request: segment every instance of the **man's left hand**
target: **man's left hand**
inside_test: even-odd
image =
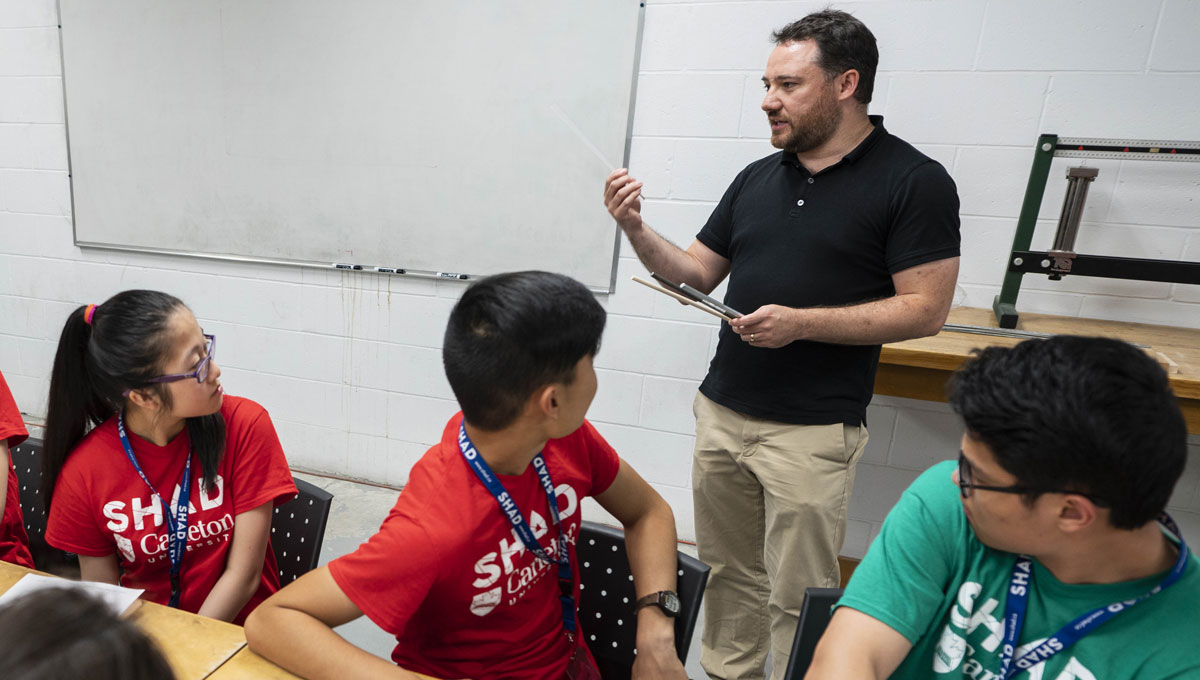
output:
[[[741,340],[755,347],[776,348],[787,345],[801,337],[801,310],[783,306],[770,304],[762,306],[753,312],[734,319],[730,322],[733,331],[739,335]]]

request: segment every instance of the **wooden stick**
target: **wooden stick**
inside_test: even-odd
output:
[[[1147,348],[1143,350],[1159,364],[1162,369],[1169,375],[1180,374],[1180,369],[1178,364],[1165,354],[1152,348]]]
[[[690,305],[726,321],[732,321],[732,317],[726,316],[709,307],[683,295],[668,289],[658,284],[635,275],[630,278],[635,281],[664,294],[668,295],[685,304]]]

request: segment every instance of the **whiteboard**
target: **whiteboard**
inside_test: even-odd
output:
[[[603,179],[612,168],[626,164],[643,9],[636,0],[593,0],[539,3],[492,0],[61,0],[62,48],[76,244],[86,246],[323,266],[341,263],[402,268],[419,275],[447,271],[479,276],[514,269],[547,269],[574,276],[595,290],[612,290],[619,233],[602,204]]]

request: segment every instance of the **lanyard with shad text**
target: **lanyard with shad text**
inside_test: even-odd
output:
[[[1116,602],[1085,613],[1069,623],[1041,644],[1014,661],[1013,656],[1018,638],[1022,629],[1033,577],[1032,558],[1026,555],[1020,555],[1014,565],[1007,597],[1003,643],[1001,654],[1002,663],[1000,677],[1006,679],[1031,668],[1070,646],[1116,615],[1140,603],[1176,583],[1183,574],[1188,562],[1188,549],[1177,524],[1164,512],[1157,518],[1179,541],[1179,555],[1174,565],[1161,582],[1146,593],[1134,599]]]
[[[513,499],[471,442],[465,430],[465,424],[460,423],[459,436],[459,446],[463,457],[479,479],[496,500],[501,510],[509,520],[518,537],[527,549],[538,558],[548,563],[557,565],[563,626],[568,635],[573,637],[576,630],[575,609],[573,595],[573,580],[566,537],[560,518],[555,489],[541,452],[533,458],[532,462],[547,497],[551,518],[559,533],[556,557],[541,547],[531,528]]]
[[[121,443],[127,456],[137,473],[149,488],[154,498],[158,499],[163,509],[167,527],[168,545],[168,554],[170,562],[170,585],[171,589],[169,607],[178,608],[181,592],[181,564],[187,541],[192,451],[190,447],[186,461],[174,515],[170,509],[166,500],[158,493],[145,475],[134,453],[125,430],[122,413],[118,415],[117,427]]]

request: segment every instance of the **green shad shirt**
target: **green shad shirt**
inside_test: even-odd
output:
[[[913,483],[887,517],[877,537],[837,605],[854,608],[890,626],[914,645],[891,678],[999,680],[1006,594],[1016,555],[983,546],[966,520],[951,474],[956,464],[950,461],[933,466]],[[1014,678],[1036,680],[1167,679],[1200,678],[1200,571],[1193,552],[1182,578],[1168,589],[1117,615],[1074,644]],[[1064,585],[1034,559],[1030,598],[1014,661],[1036,647],[1076,617],[1091,610],[1144,595],[1165,577],[1165,573],[1134,581],[1100,585]]]

